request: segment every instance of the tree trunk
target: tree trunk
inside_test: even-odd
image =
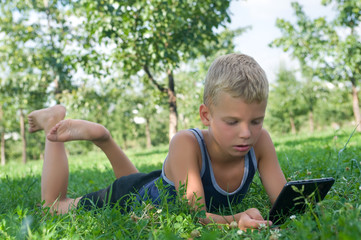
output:
[[[290,117],[291,132],[292,134],[296,134],[296,129],[293,117]]]
[[[55,70],[54,69],[53,73],[55,77],[54,82],[53,80],[54,84],[54,93],[55,99],[57,104],[60,104],[60,99],[61,93],[59,83],[59,77]]]
[[[177,108],[176,100],[175,85],[173,74],[171,70],[169,69],[167,70],[168,82],[168,88],[165,88],[159,84],[158,83],[154,78],[149,69],[147,65],[144,65],[143,68],[145,72],[148,76],[152,83],[162,92],[167,93],[168,97],[169,109],[169,142],[177,132],[178,119]]]
[[[313,111],[310,111],[309,114],[309,124],[310,132],[313,133],[314,131],[314,124]]]
[[[4,127],[0,127],[1,135],[1,149],[0,147],[1,155],[1,165],[3,165],[4,166],[6,162],[5,153],[5,129]],[[0,105],[0,122],[4,121],[3,120],[3,116],[2,105]]]
[[[357,127],[357,131],[360,132],[361,132],[361,120],[359,104],[358,93],[358,91],[354,80],[350,82],[352,82],[352,95],[353,107],[353,111]]]
[[[25,124],[23,111],[24,110],[20,109],[20,128],[21,132],[22,146],[22,162],[25,164],[27,162],[26,151],[26,146],[25,129]]]
[[[152,147],[151,139],[149,119],[147,117],[146,119],[145,129],[146,141],[146,148],[148,148],[148,149]]]
[[[173,74],[171,70],[168,70],[167,75],[168,73],[168,93],[169,111],[169,141],[171,140],[176,133],[177,131],[178,119],[177,108],[176,99],[176,95],[174,87],[175,86]]]
[[[5,134],[3,130],[1,133],[1,165],[4,166],[6,162],[5,153]]]

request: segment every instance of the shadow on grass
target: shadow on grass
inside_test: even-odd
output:
[[[166,154],[168,153],[168,149],[167,148],[164,148],[160,149],[153,149],[147,150],[147,149],[141,152],[134,152],[132,155],[136,157],[147,156],[157,154]]]

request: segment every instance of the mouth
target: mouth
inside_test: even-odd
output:
[[[245,152],[249,150],[250,149],[250,145],[234,145],[233,148],[237,151],[241,152]]]

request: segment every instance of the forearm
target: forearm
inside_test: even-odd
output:
[[[235,214],[234,216],[223,216],[210,213],[206,213],[206,218],[202,219],[201,220],[202,223],[207,224],[211,223],[224,224],[231,224],[233,221],[237,223],[238,229],[239,227],[242,231],[243,230],[250,228],[254,228],[252,229],[259,228],[263,223],[263,225],[267,225],[269,226],[273,224],[270,221],[264,220],[260,213],[258,209],[252,208],[243,212]]]
[[[238,223],[238,222],[240,218],[240,213],[238,213],[234,215],[224,215],[226,216],[206,212],[206,218],[204,218],[200,219],[200,222],[204,224],[216,223],[219,224],[229,224],[234,221]]]

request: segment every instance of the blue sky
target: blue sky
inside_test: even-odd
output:
[[[239,0],[237,1],[232,1],[230,9],[232,23],[228,26],[232,29],[239,27],[249,26],[253,27],[235,40],[236,50],[251,56],[255,58],[264,69],[270,82],[274,81],[280,64],[283,60],[287,67],[293,69],[297,68],[297,63],[290,58],[288,53],[284,53],[281,49],[267,47],[269,43],[276,38],[281,36],[281,33],[275,25],[277,17],[293,21],[295,20],[290,0]],[[325,7],[320,4],[321,0],[299,0],[299,1],[307,15],[313,18],[325,16],[330,20],[334,14],[332,7]]]

